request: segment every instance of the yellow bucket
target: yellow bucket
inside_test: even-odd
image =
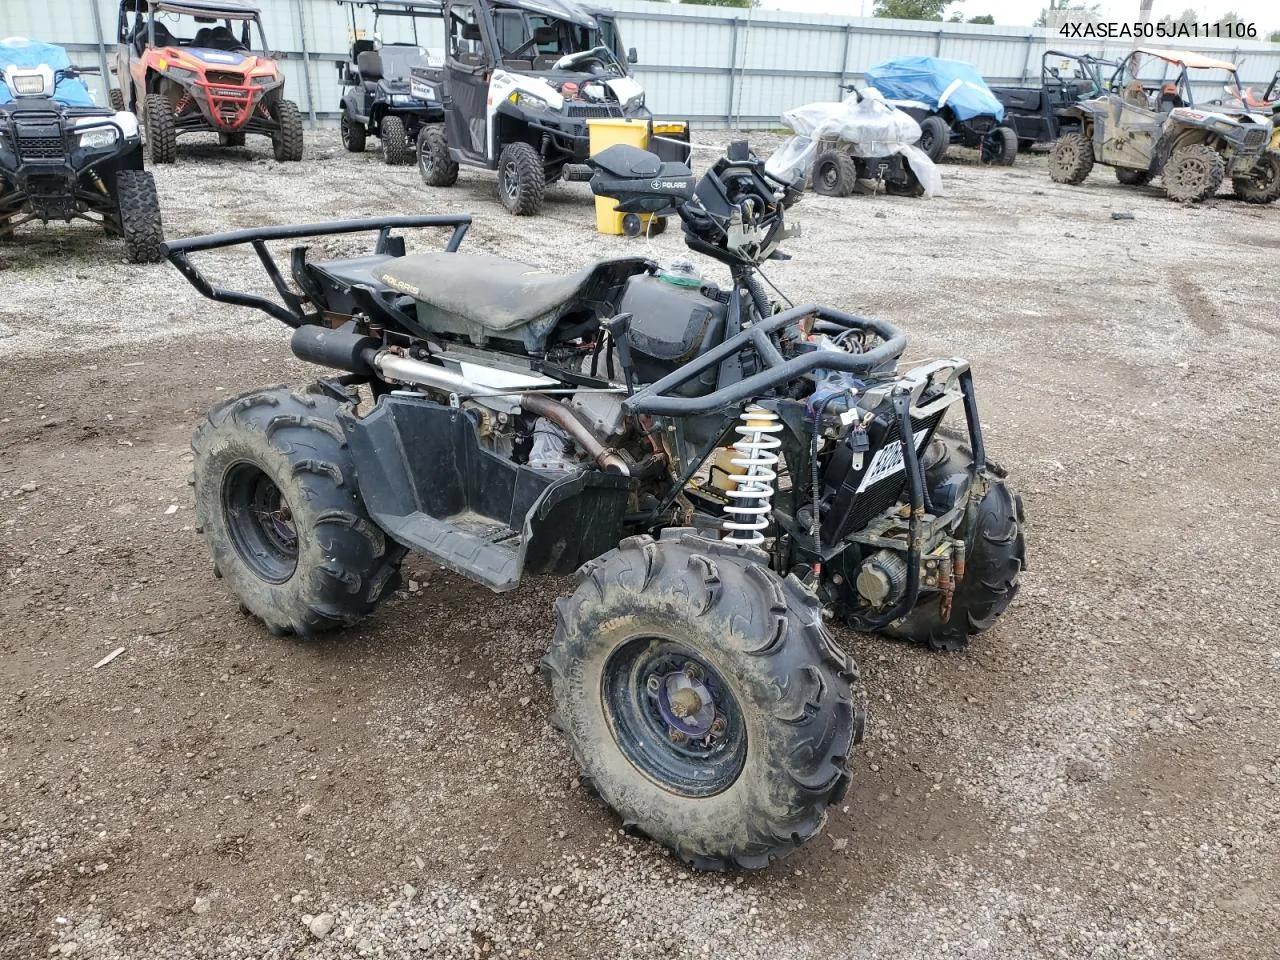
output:
[[[649,121],[641,119],[588,119],[589,153],[593,156],[612,145],[626,144],[648,150],[650,132]],[[615,210],[616,199],[596,196],[595,201],[597,231],[601,233],[619,235],[624,233],[622,224],[625,214]],[[650,215],[642,214],[641,219],[647,232]]]

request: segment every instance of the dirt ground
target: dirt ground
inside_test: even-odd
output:
[[[891,318],[911,335],[910,359],[961,353],[973,361],[991,452],[1005,463],[1027,504],[1030,569],[1010,614],[966,653],[946,656],[845,631],[836,634],[861,663],[871,693],[869,737],[856,754],[853,789],[819,836],[790,859],[753,875],[695,875],[650,843],[621,836],[617,820],[578,789],[570,755],[547,724],[548,698],[534,667],[552,633],[551,604],[568,582],[538,580],[501,599],[418,558],[407,562],[405,587],[360,628],[319,641],[278,640],[238,613],[193,527],[188,437],[209,406],[238,390],[316,375],[288,353],[286,328],[261,314],[206,302],[167,264],[136,267],[84,225],[29,231],[0,249],[0,371],[10,395],[0,417],[0,949],[5,958],[379,957],[1158,958],[1280,958],[1280,577],[1274,559],[1280,519],[1274,376],[1280,333],[1280,211],[1220,199],[1192,209],[1117,183],[1103,167],[1081,188],[1055,185],[1034,155],[1005,170],[979,167],[963,156],[943,165],[944,198],[807,198],[793,213],[805,230],[769,277],[793,298]],[[177,166],[156,170],[168,235],[386,213],[474,211],[469,245],[556,269],[643,248],[645,242],[595,236],[586,185],[554,186],[543,218],[514,220],[499,209],[491,176],[465,172],[454,190],[424,189],[415,170],[343,153],[332,135],[313,135],[304,164],[276,165],[263,144],[226,152],[184,142]],[[246,257],[205,259],[231,284],[263,282]],[[682,253],[677,230],[651,241],[658,260]]]

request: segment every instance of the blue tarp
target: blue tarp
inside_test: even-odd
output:
[[[967,62],[920,56],[894,58],[869,68],[865,74],[865,83],[881,92],[887,100],[918,100],[936,111],[949,104],[958,119],[965,120],[981,115],[993,115],[999,121],[1004,119],[1004,107],[991,91],[976,68]]]
[[[0,103],[6,103],[15,99],[3,81],[3,71],[10,66],[27,67],[47,66],[55,71],[72,66],[71,61],[65,49],[56,45],[18,38],[14,38],[0,42]],[[64,78],[57,85],[53,98],[69,106],[95,106],[87,87],[80,79]]]

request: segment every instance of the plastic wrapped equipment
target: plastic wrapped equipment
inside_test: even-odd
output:
[[[862,95],[852,94],[841,102],[815,102],[791,109],[782,114],[782,122],[797,135],[784,141],[766,162],[766,168],[771,175],[790,183],[802,182],[821,150],[840,144],[854,157],[871,158],[901,154],[923,187],[926,196],[939,195],[942,189],[941,178],[933,162],[915,145],[921,135],[921,129],[915,120],[906,113],[887,104],[876,90],[867,90]]]

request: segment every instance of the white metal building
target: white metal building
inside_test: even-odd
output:
[[[1039,83],[1040,59],[1047,47],[1044,29],[858,18],[658,3],[647,0],[614,0],[625,42],[639,50],[638,78],[648,90],[648,103],[657,115],[690,119],[702,126],[774,127],[782,110],[808,101],[837,99],[841,84],[856,81],[867,66],[891,57],[912,53],[971,61],[992,84]],[[283,54],[288,89],[305,114],[318,121],[333,120],[339,107],[340,91],[335,65],[350,44],[349,10],[329,0],[257,0],[270,44]],[[0,0],[0,36],[25,36],[66,45],[77,63],[111,63],[119,0]],[[1261,41],[1203,41],[1179,47],[1209,53],[1241,64],[1242,81],[1263,87],[1280,66],[1280,46]],[[1053,47],[1116,57],[1128,51],[1124,44],[1097,45],[1088,49],[1064,42]],[[443,47],[443,40],[423,38],[427,47]],[[357,24],[367,31],[372,24],[367,18]]]

